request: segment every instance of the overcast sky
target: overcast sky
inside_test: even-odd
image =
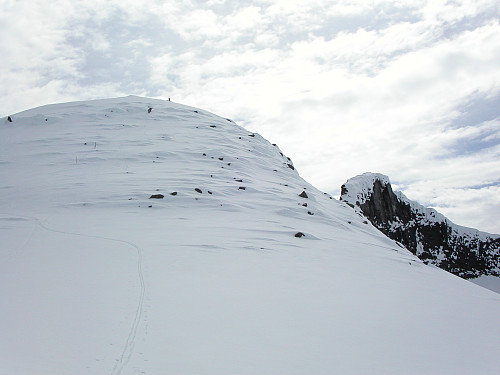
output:
[[[230,0],[190,1],[87,0],[83,1],[45,0],[0,0],[0,117],[49,103],[122,96],[131,94],[160,98],[171,97],[173,101],[202,108],[226,117],[276,143],[294,162],[301,176],[322,190],[338,196],[340,185],[353,176],[367,171],[383,173],[411,199],[435,208],[456,223],[500,234],[500,2],[496,0],[447,1],[435,0],[265,0],[243,1]]]

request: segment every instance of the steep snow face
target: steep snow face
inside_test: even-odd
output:
[[[496,294],[428,265],[378,231],[363,216],[304,181],[278,147],[222,117],[172,102],[132,97],[45,106],[0,119],[0,292],[2,299],[0,326],[0,372],[8,374],[161,374],[281,374],[494,373],[497,369],[500,304]]]
[[[391,238],[401,242],[421,259],[444,269],[465,278],[473,278],[483,275],[489,275],[500,276],[500,236],[481,232],[475,229],[463,227],[455,224],[433,209],[424,207],[416,202],[409,200],[402,192],[393,192],[388,177],[380,174],[366,173],[350,179],[342,187],[341,200],[357,207],[369,218],[372,223]]]

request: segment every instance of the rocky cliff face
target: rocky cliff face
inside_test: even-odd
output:
[[[341,188],[341,200],[346,202],[356,207],[380,230],[389,237],[399,242],[425,262],[433,264],[454,274],[467,279],[485,275],[491,275],[500,276],[500,236],[456,225],[433,209],[426,208],[417,203],[410,200],[400,192],[393,192],[390,182],[388,177],[380,174],[366,173],[348,180]]]

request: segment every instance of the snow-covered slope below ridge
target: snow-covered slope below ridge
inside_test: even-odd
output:
[[[344,203],[323,194],[301,178],[276,146],[227,120],[204,111],[174,103],[132,96],[131,97],[45,106],[0,119],[0,292],[2,303],[0,325],[0,374],[435,374],[491,374],[498,372],[500,296],[438,269],[430,267],[386,237]],[[162,194],[164,199],[149,199],[153,194]]]
[[[430,263],[464,278],[476,278],[480,276],[500,276],[500,235],[491,234],[474,229],[457,225],[432,208],[427,208],[409,199],[400,191],[393,192],[388,176],[368,172],[350,179],[341,187],[341,200],[356,207],[378,228],[389,237],[400,242],[413,253],[426,263]]]

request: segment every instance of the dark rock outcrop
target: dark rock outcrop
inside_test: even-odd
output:
[[[160,194],[154,194],[152,195],[151,195],[149,199],[163,199],[164,197],[164,195]]]
[[[500,236],[481,232],[475,229],[463,227],[455,224],[433,209],[426,208],[417,203],[410,200],[400,192],[393,192],[388,177],[380,174],[366,173],[348,180],[341,188],[341,200],[359,209],[370,221],[376,227],[390,238],[399,242],[426,263],[433,264],[443,269],[466,279],[486,275],[500,276]]]

